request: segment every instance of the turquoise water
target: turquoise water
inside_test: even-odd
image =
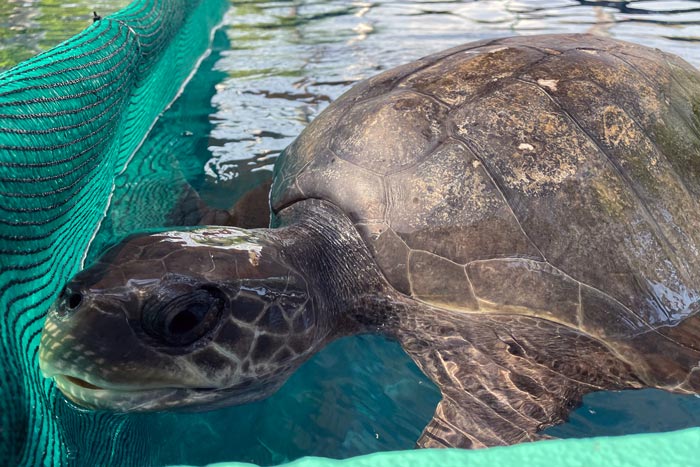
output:
[[[119,236],[138,228],[178,222],[177,215],[148,212],[149,196],[175,196],[187,180],[212,206],[229,207],[242,192],[268,176],[275,157],[325,106],[358,80],[423,55],[470,40],[516,34],[587,31],[640,42],[677,53],[696,65],[700,65],[700,2],[602,2],[565,1],[392,2],[233,2],[210,56],[181,97],[162,118],[129,169],[118,181],[112,208],[91,254]],[[429,420],[439,396],[435,388],[415,367],[396,345],[376,337],[365,336],[337,341],[298,371],[278,394],[263,402],[204,414],[153,414],[123,417],[125,430],[137,431],[153,449],[147,464],[185,463],[196,464],[225,460],[241,460],[270,465],[305,455],[344,457],[386,449],[410,449],[425,423]],[[655,391],[591,394],[566,424],[549,431],[552,435],[572,437],[667,430],[700,425],[700,398],[682,397]],[[76,464],[89,465],[87,448],[64,440]],[[64,402],[59,410],[77,417],[94,417]],[[93,6],[85,5],[89,13],[75,16],[75,24],[88,19]],[[148,196],[136,197],[129,194],[141,188]],[[0,50],[7,50],[7,37],[1,37]],[[37,6],[51,2],[21,2]],[[2,21],[15,21],[0,14]],[[114,433],[117,444],[121,433]]]

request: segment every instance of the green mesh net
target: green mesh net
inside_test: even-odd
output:
[[[133,464],[144,463],[139,456],[147,437],[135,435],[125,443],[118,434],[127,431],[128,419],[70,411],[57,402],[55,390],[38,374],[37,353],[44,314],[66,280],[76,272],[104,215],[117,177],[124,169],[163,109],[173,100],[209,45],[210,33],[228,6],[226,0],[140,0],[114,15],[96,22],[92,27],[51,50],[0,74],[0,309],[4,313],[0,322],[0,431],[0,457],[2,465],[58,465],[78,460],[83,464],[109,464],[116,459],[134,459]],[[69,446],[87,446],[91,449],[71,452]],[[120,455],[119,450],[129,450],[129,455]]]

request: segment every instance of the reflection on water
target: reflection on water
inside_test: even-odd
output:
[[[357,81],[407,61],[472,40],[518,34],[588,32],[633,41],[675,52],[694,64],[700,66],[700,2],[692,1],[509,0],[460,2],[454,1],[233,1],[223,29],[229,40],[207,64],[215,63],[217,82],[209,110],[205,102],[192,102],[201,95],[209,97],[207,90],[189,88],[155,129],[161,135],[187,135],[192,143],[172,145],[187,179],[210,204],[228,207],[241,192],[237,187],[253,185],[267,176],[277,156],[319,112]],[[155,454],[153,463],[200,463],[237,459],[270,465],[304,455],[343,457],[379,450],[410,448],[436,404],[438,393],[397,346],[378,338],[360,337],[339,341],[304,366],[277,395],[264,402],[203,415],[146,415],[134,417],[145,429],[153,446],[168,446]],[[550,431],[557,436],[583,436],[665,430],[700,425],[700,398],[672,396],[655,390],[590,395],[568,424]],[[106,11],[124,5],[125,1],[60,2],[5,0],[0,6],[0,65],[15,61],[57,42],[63,15],[75,19],[67,28],[83,28],[94,7]],[[211,80],[195,78],[200,87]]]

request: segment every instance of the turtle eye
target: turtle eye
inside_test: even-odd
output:
[[[226,304],[226,295],[216,287],[206,285],[195,289],[176,287],[166,293],[145,302],[142,320],[142,326],[146,334],[169,346],[187,346],[197,341],[209,333],[218,323]]]
[[[201,323],[203,317],[207,313],[201,313],[201,307],[197,307],[189,308],[175,312],[173,317],[171,317],[167,326],[168,330],[171,335],[182,335],[192,331]]]
[[[78,292],[74,292],[69,295],[66,300],[67,307],[72,310],[76,308],[81,304],[82,300],[82,294]]]

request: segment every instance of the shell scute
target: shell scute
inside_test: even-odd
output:
[[[459,265],[437,255],[423,251],[412,251],[409,257],[408,269],[412,295],[421,300],[447,308],[461,310],[478,310],[478,304],[470,285],[463,266]],[[435,271],[440,271],[440,274],[435,274]]]
[[[344,117],[343,124],[338,126],[332,136],[331,150],[341,158],[379,174],[385,174],[397,171],[414,164],[432,151],[444,137],[443,125],[447,112],[445,108],[430,98],[410,92],[394,92],[380,98],[367,100],[353,106]]]
[[[389,201],[387,220],[390,226],[411,248],[429,251],[460,264],[465,264],[476,259],[515,255],[539,257],[537,250],[522,232],[509,207],[479,161],[466,146],[452,139],[441,146],[425,160],[406,170],[386,177]]]
[[[480,156],[489,171],[500,174],[507,198],[510,192],[522,193],[528,196],[541,196],[556,190],[561,183],[578,178],[588,161],[590,153],[595,153],[596,147],[576,127],[569,117],[553,104],[548,96],[533,84],[516,81],[502,87],[468,106],[463,106],[451,114],[455,135],[466,141]]]
[[[650,330],[651,326],[622,303],[615,300],[609,295],[597,289],[584,286],[581,290],[581,317],[580,328],[593,335],[609,338],[623,338],[641,334]]]
[[[407,77],[399,84],[398,88],[411,89],[434,97],[452,107],[463,105],[468,101],[475,98],[487,88],[500,80],[516,76],[519,72],[546,55],[536,49],[524,47],[509,47],[496,44],[463,51],[438,61],[432,65]]]
[[[516,258],[506,258],[472,262],[465,267],[472,287],[481,307],[488,310],[539,316],[574,327],[578,325],[580,317],[579,283],[545,262]]]
[[[297,177],[296,183],[303,187],[303,196],[311,198],[326,199],[343,208],[354,222],[370,220],[383,220],[386,206],[384,183],[384,179],[378,175],[335,155],[328,151],[316,157]]]
[[[410,250],[407,244],[384,222],[380,223],[364,224],[357,224],[358,230],[366,241],[371,252],[387,280],[400,292],[410,295],[411,291],[408,275],[408,261]]]

